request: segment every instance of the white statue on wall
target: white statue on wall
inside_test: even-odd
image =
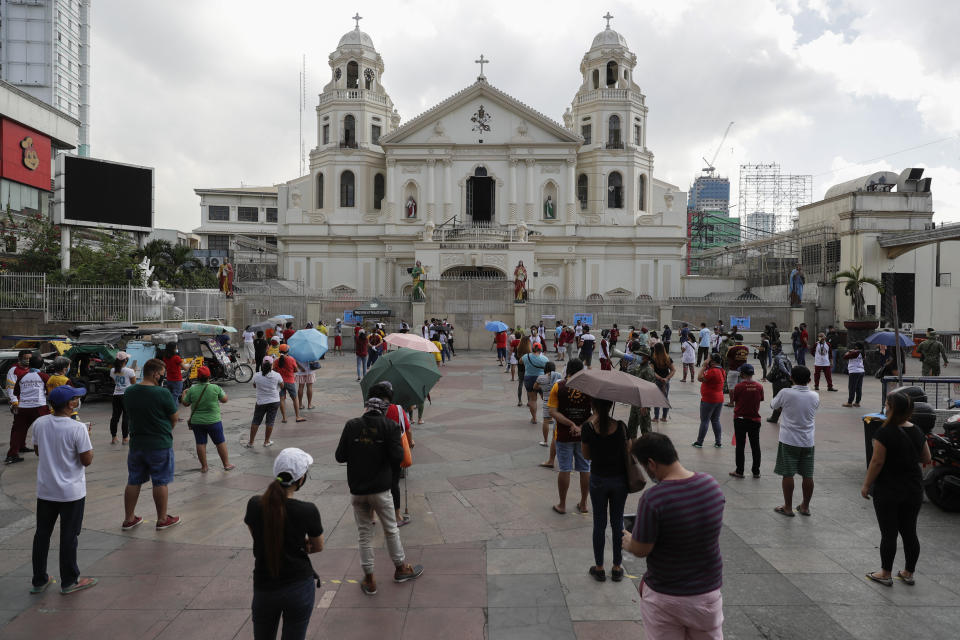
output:
[[[664,195],[664,201],[668,212],[672,210],[674,199],[674,193],[672,189],[668,187],[667,191]]]
[[[138,266],[140,272],[141,284],[142,288],[148,288],[150,280],[156,268],[151,266],[150,258],[145,256]]]

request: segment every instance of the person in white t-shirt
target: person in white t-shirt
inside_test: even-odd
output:
[[[22,373],[15,382],[14,392],[11,396],[11,410],[15,413],[11,429],[10,444],[4,464],[12,464],[24,461],[20,453],[29,452],[26,447],[27,435],[29,428],[34,422],[38,418],[49,413],[46,396],[46,384],[49,378],[47,374],[41,371],[44,365],[43,357],[38,353],[34,353],[30,358],[27,370],[17,367]]]
[[[111,444],[114,445],[118,443],[117,436],[118,421],[121,425],[122,444],[128,444],[129,438],[129,421],[124,407],[123,400],[124,393],[130,385],[136,384],[136,376],[134,370],[125,366],[129,360],[129,354],[123,351],[116,353],[114,365],[111,371],[111,376],[115,385],[112,400],[112,414],[110,422]]]
[[[40,417],[33,424],[33,450],[39,459],[37,471],[37,529],[34,537],[32,558],[33,574],[31,593],[42,593],[54,581],[47,573],[47,560],[52,532],[58,519],[60,520],[60,540],[59,559],[61,594],[68,594],[95,586],[98,579],[86,577],[81,578],[77,562],[78,537],[81,530],[86,496],[85,468],[93,462],[93,450],[87,425],[71,418],[86,390],[65,385],[52,389],[47,400],[53,408],[53,413]]]
[[[242,334],[243,346],[243,355],[247,361],[248,364],[254,364],[255,358],[254,340],[256,335],[251,329],[249,324],[244,330]]]
[[[782,476],[783,504],[773,509],[778,513],[790,517],[795,516],[792,505],[794,488],[794,475],[799,474],[802,478],[802,501],[795,510],[805,516],[810,516],[810,502],[814,488],[813,472],[814,468],[815,417],[820,403],[819,394],[809,388],[810,372],[807,367],[799,365],[792,368],[791,377],[794,386],[780,391],[773,399],[771,406],[774,410],[782,409],[779,419],[779,441],[774,473]]]
[[[252,382],[256,390],[256,401],[253,418],[251,423],[249,441],[243,445],[248,448],[253,447],[255,438],[260,425],[266,417],[266,426],[264,446],[268,447],[273,445],[271,438],[277,412],[280,406],[280,390],[283,386],[283,381],[281,375],[273,370],[273,358],[268,356],[264,360],[259,371],[253,377]]]
[[[683,370],[682,382],[687,382],[687,373],[690,372],[690,381],[693,382],[695,378],[695,364],[698,350],[692,334],[688,334],[685,340],[681,341],[681,359]]]

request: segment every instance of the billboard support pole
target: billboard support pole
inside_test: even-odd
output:
[[[61,269],[65,271],[69,270],[71,266],[70,258],[71,240],[71,235],[70,226],[61,223]]]

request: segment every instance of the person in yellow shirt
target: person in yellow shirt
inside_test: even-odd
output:
[[[279,348],[280,344],[280,338],[277,336],[273,336],[270,340],[269,344],[267,348],[266,355],[273,357],[275,359],[279,358],[280,352]]]
[[[53,374],[49,376],[46,386],[46,390],[48,397],[52,390],[60,386],[66,385],[70,384],[70,380],[67,374],[71,366],[71,360],[64,356],[58,356],[53,363]],[[78,420],[78,412],[76,408],[72,412],[71,416],[74,420]]]

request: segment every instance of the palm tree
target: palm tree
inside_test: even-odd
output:
[[[879,293],[883,295],[884,289],[883,284],[878,280],[874,278],[862,275],[862,266],[858,267],[851,267],[850,269],[838,272],[834,277],[834,282],[839,282],[842,278],[846,280],[844,291],[851,299],[854,310],[854,319],[857,320],[863,319],[866,315],[865,308],[865,300],[863,290],[863,285],[868,284],[876,288]]]

